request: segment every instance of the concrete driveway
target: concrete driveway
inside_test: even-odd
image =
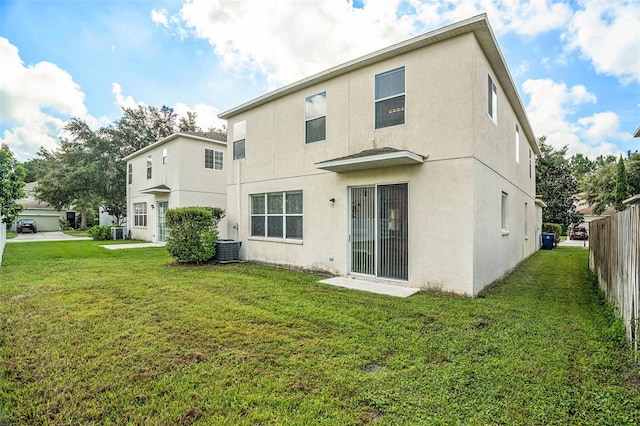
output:
[[[567,237],[567,240],[563,241],[560,242],[559,245],[564,246],[576,246],[588,248],[589,246],[589,241],[587,240],[569,240]]]
[[[64,234],[63,232],[57,231],[52,231],[48,232],[41,232],[33,233],[27,232],[19,233],[12,239],[7,239],[7,243],[11,243],[39,241],[58,241],[81,240],[90,240],[90,237],[76,237]]]

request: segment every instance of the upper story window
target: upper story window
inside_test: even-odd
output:
[[[377,129],[405,123],[405,68],[401,67],[375,76],[375,128]]]
[[[310,143],[325,140],[326,138],[326,111],[327,109],[326,92],[321,93],[305,98],[305,143]]]
[[[245,158],[245,150],[246,128],[246,121],[243,120],[234,124],[233,143],[233,159]]]
[[[210,149],[205,149],[205,162],[204,164],[205,168],[210,169],[219,170],[223,170],[223,153],[224,152]]]
[[[130,163],[128,165],[128,184],[132,184],[133,178],[133,165],[134,164]]]
[[[497,124],[497,88],[490,75],[488,75],[488,114],[493,121]]]
[[[168,153],[167,152],[167,148],[163,149],[162,160],[162,164],[167,164],[167,157]]]
[[[520,136],[519,127],[516,123],[515,130],[515,157],[516,163],[518,163],[519,165],[520,151]]]
[[[251,236],[258,237],[294,239],[303,239],[303,194],[300,190],[290,192],[280,192],[251,195]]]
[[[152,177],[152,155],[148,155],[147,158],[147,179],[151,179]]]

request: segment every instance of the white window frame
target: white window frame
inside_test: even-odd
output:
[[[519,164],[520,156],[520,135],[519,128],[518,124],[516,124],[515,129],[515,160],[517,164]]]
[[[302,218],[302,227],[304,227],[304,202],[303,191],[300,190],[290,191],[250,194],[250,218],[251,222],[249,226],[250,238],[259,238],[287,240],[303,241],[303,230],[301,236],[291,236],[287,235],[287,218],[298,217]],[[287,213],[287,194],[300,194],[303,200],[300,213]],[[268,236],[268,224],[269,218],[277,218],[282,217],[282,236]],[[269,213],[268,196],[279,195],[282,197],[282,212],[276,213]],[[263,218],[264,222],[264,234],[258,235],[253,233],[253,218]],[[264,213],[253,213],[253,200],[263,197]]]
[[[148,155],[147,158],[147,179],[151,179],[152,177],[152,172],[153,164],[152,155]]]
[[[497,125],[497,113],[498,115],[497,106],[498,101],[497,96],[497,87],[494,81],[490,75],[488,75],[488,107],[487,111],[489,116],[493,122]]]
[[[206,148],[205,147],[204,161],[204,165],[205,169],[219,170],[223,170],[223,153],[222,151]]]
[[[406,123],[406,70],[405,65],[397,68],[381,73],[375,75],[374,80],[374,129],[380,129],[400,125]],[[378,104],[394,99],[403,97],[403,102],[402,107],[395,108],[398,112],[402,111],[402,122],[398,123],[381,126],[379,127],[377,110],[378,108]],[[403,87],[401,92],[395,93],[385,96],[378,97],[378,83],[379,79],[386,75],[400,71],[402,69],[403,81]],[[390,114],[391,110],[389,110]]]
[[[142,227],[147,228],[147,205],[146,201],[141,203],[133,203],[134,219],[134,227]]]
[[[238,122],[234,124],[233,142],[233,159],[235,160],[245,158],[246,152],[246,121],[244,120]]]
[[[501,225],[502,235],[506,235],[509,233],[508,226],[508,193],[503,191],[501,194]]]
[[[305,144],[309,144],[326,140],[326,136],[327,126],[326,122],[327,118],[327,95],[326,91],[324,91],[305,98]],[[307,132],[309,123],[321,119],[324,118],[324,138],[309,140],[309,135]],[[313,101],[318,97],[322,96],[324,100],[320,107],[322,108],[317,108],[317,104]]]

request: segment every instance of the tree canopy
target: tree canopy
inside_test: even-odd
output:
[[[557,150],[550,145],[546,143],[546,135],[538,138],[538,144],[541,153],[536,161],[536,181],[537,193],[547,205],[543,210],[543,222],[557,223],[566,226],[582,222],[582,215],[576,212],[575,196],[578,185],[577,180],[572,173],[570,162],[566,159],[567,147]]]
[[[178,119],[172,108],[164,106],[160,108],[142,105],[135,108],[124,108],[122,117],[110,125],[93,131],[86,122],[78,118],[71,119],[64,129],[71,137],[61,140],[58,149],[51,152],[41,149],[36,160],[43,167],[38,178],[37,197],[59,208],[74,206],[83,210],[81,228],[86,228],[85,209],[96,209],[100,206],[120,222],[126,214],[126,156],[176,132],[201,131],[196,124],[196,113],[188,112],[186,117]]]
[[[596,169],[590,173],[584,175],[580,183],[580,187],[586,194],[586,198],[589,203],[594,205],[593,213],[597,215],[600,214],[609,206],[615,207],[617,211],[623,210],[627,207],[622,202],[631,195],[640,194],[640,153],[636,152],[628,152],[626,159],[621,156],[617,160],[615,156],[599,157],[595,161]]]
[[[8,224],[13,222],[23,207],[15,201],[25,196],[24,188],[25,184],[24,180],[25,176],[25,172],[23,167],[15,158],[7,144],[0,145],[0,212],[2,215],[2,223]]]

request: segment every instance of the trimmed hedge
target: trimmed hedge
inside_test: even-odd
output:
[[[111,230],[112,226],[97,226],[97,225],[92,227],[87,231],[89,236],[94,240],[107,240],[111,239]]]
[[[224,211],[218,208],[202,207],[183,207],[166,210],[166,222],[169,229],[169,234],[166,247],[170,255],[180,263],[203,263],[213,259],[218,238],[218,224],[224,215]]]
[[[561,224],[551,223],[544,223],[543,226],[542,232],[547,233],[554,233],[555,235],[554,240],[555,244],[559,243],[560,239],[561,234],[562,236],[563,227]]]

